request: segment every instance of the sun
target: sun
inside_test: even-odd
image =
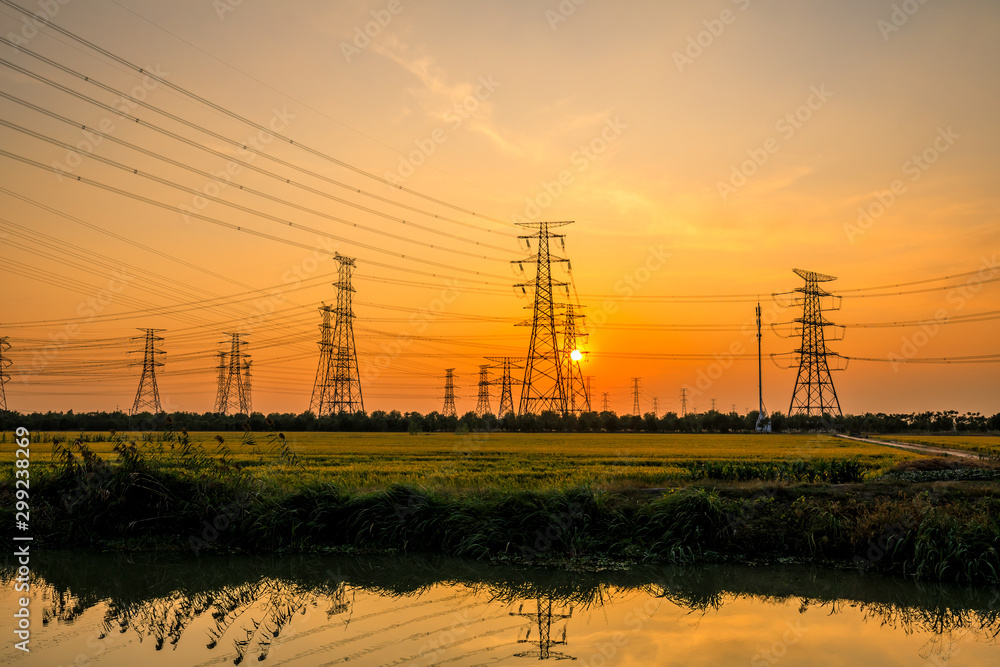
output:
[[[580,361],[583,356],[582,352],[578,349],[574,349],[570,354],[570,358],[574,361]]]

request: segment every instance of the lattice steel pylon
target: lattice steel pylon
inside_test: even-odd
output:
[[[531,639],[532,627],[528,629],[525,638],[518,639],[518,643],[537,643],[539,649],[515,654],[515,657],[532,657],[541,660],[550,659],[561,660],[565,659],[576,660],[573,656],[551,650],[552,645],[567,645],[567,625],[563,626],[561,639],[551,639],[551,628],[553,621],[567,620],[572,617],[572,607],[569,608],[568,613],[553,613],[553,603],[551,597],[543,602],[541,598],[536,598],[537,610],[533,613],[523,611],[523,603],[519,608],[518,612],[508,612],[512,616],[519,616],[529,619],[537,628],[537,641]]]
[[[789,414],[821,415],[830,414],[843,415],[829,369],[828,357],[838,355],[827,348],[824,329],[834,324],[823,316],[821,298],[833,296],[820,287],[818,283],[833,281],[835,277],[794,268],[795,273],[804,279],[805,285],[796,289],[802,296],[803,316],[794,320],[800,324],[801,346],[794,351],[799,357],[799,368],[790,405]]]
[[[135,337],[131,340],[144,340],[143,358],[143,368],[136,394],[130,414],[137,414],[145,408],[149,408],[154,413],[161,413],[162,409],[155,374],[155,367],[165,365],[156,360],[156,355],[165,353],[161,350],[156,348],[156,343],[164,340],[164,337],[154,335],[164,329],[138,329],[145,332],[145,336]]]
[[[224,414],[251,414],[251,400],[249,394],[249,385],[245,378],[245,372],[248,367],[249,355],[243,351],[246,341],[240,339],[245,334],[233,333],[225,333],[231,337],[230,348],[228,355],[228,368],[223,389],[219,413]]]
[[[490,406],[490,395],[489,391],[491,384],[489,373],[490,365],[479,365],[480,373],[478,387],[478,398],[475,413],[477,417],[482,417],[488,414],[492,414]]]
[[[641,378],[632,378],[633,390],[633,397],[634,401],[632,414],[636,416],[641,416],[639,396],[640,394],[640,386]]]
[[[332,308],[324,303],[319,309],[322,317],[320,326],[321,338],[319,345],[320,355],[310,402],[309,409],[316,417],[329,415],[329,399],[328,394],[332,389],[330,376],[332,365],[332,347],[333,343]]]
[[[334,284],[337,289],[337,305],[333,310],[334,322],[331,343],[329,370],[327,375],[326,404],[330,414],[364,412],[364,408],[353,326],[354,314],[352,304],[354,289],[352,285],[352,276],[355,265],[355,259],[336,254],[335,258],[339,264],[339,273],[338,282]]]
[[[444,404],[442,414],[445,417],[457,417],[457,412],[455,402],[454,368],[446,369]]]
[[[12,362],[5,354],[11,347],[7,337],[2,337],[0,340],[0,411],[7,411],[7,402],[5,392],[5,383],[11,379],[7,371]]]
[[[243,395],[246,401],[244,414],[248,415],[252,414],[251,368],[252,362],[247,356],[243,363]]]
[[[226,380],[228,376],[228,369],[226,363],[227,353],[223,351],[216,353],[219,359],[217,368],[218,372],[217,383],[217,393],[214,404],[213,411],[218,414],[224,413],[225,405]]]
[[[568,288],[568,283],[553,279],[551,268],[552,263],[568,263],[568,259],[552,256],[550,252],[550,241],[558,238],[564,247],[564,235],[550,233],[550,228],[568,225],[572,221],[557,222],[517,223],[523,227],[538,228],[537,234],[519,236],[530,248],[532,239],[537,239],[537,252],[529,258],[511,262],[522,268],[524,263],[534,263],[536,268],[535,279],[515,286],[524,289],[531,286],[534,290],[533,316],[530,322],[520,323],[532,328],[520,399],[519,414],[536,414],[548,410],[565,414],[567,410],[567,395],[553,297],[553,290],[560,287]]]
[[[570,303],[565,305],[564,357],[564,362],[566,371],[564,381],[566,386],[567,402],[567,409],[569,413],[578,415],[591,410],[591,402],[589,388],[584,379],[580,365],[580,361],[585,353],[581,352],[578,347],[578,338],[586,338],[588,334],[578,332],[577,321],[584,317],[577,313],[574,305]]]
[[[502,418],[509,414],[515,414],[515,408],[512,395],[512,386],[520,382],[513,378],[513,371],[524,368],[520,364],[525,360],[521,358],[505,357],[487,357],[488,360],[494,362],[496,368],[500,369],[500,378],[492,382],[501,386],[499,410],[496,416]]]

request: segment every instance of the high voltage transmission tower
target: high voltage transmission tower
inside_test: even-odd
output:
[[[771,424],[764,405],[762,387],[762,334],[761,330],[762,322],[762,312],[759,302],[756,307],[757,336],[758,340],[758,381],[759,397],[758,416],[755,427],[755,431],[759,433],[767,433],[771,432]],[[735,404],[732,409],[735,413]]]
[[[252,412],[251,370],[251,366],[252,362],[247,355],[244,360],[243,369],[243,394],[245,398],[245,411],[241,411],[245,414],[249,416]]]
[[[223,413],[226,401],[225,396],[226,379],[228,372],[228,368],[226,363],[227,353],[222,351],[216,353],[219,359],[217,369],[218,373],[217,380],[217,392],[213,408],[214,412],[219,414]]]
[[[681,388],[681,405],[682,417],[686,416],[687,412],[687,392],[686,388]]]
[[[641,378],[632,378],[633,390],[633,410],[632,415],[641,416],[639,396],[640,392],[640,386]]]
[[[578,332],[576,321],[584,317],[575,311],[574,304],[566,304],[564,342],[565,381],[568,404],[566,409],[573,414],[580,414],[591,410],[589,389],[584,380],[580,366],[580,361],[583,357],[583,353],[578,349],[578,338],[585,338],[587,334]]]
[[[165,339],[154,334],[164,329],[138,329],[145,332],[145,336],[133,337],[132,340],[144,340],[143,358],[143,368],[136,394],[130,414],[137,414],[145,408],[149,408],[154,413],[161,413],[162,409],[155,374],[155,367],[165,365],[155,359],[157,354],[163,354],[163,350],[155,348],[155,344]]]
[[[602,409],[603,412],[609,412],[609,392],[603,392]]]
[[[654,396],[652,399],[653,409],[652,407],[654,416],[658,416],[658,397]]]
[[[324,314],[321,329],[320,357],[310,408],[318,416],[325,416],[330,414],[364,412],[364,407],[353,327],[354,316],[352,305],[353,292],[352,277],[356,260],[336,254],[335,258],[339,264],[338,282],[333,285],[337,288],[337,305],[332,309],[324,305],[320,310]]]
[[[489,389],[491,384],[489,377],[489,373],[490,365],[479,365],[480,373],[478,387],[478,399],[475,413],[477,417],[482,417],[488,414],[491,414]]]
[[[537,234],[519,236],[531,250],[531,240],[536,240],[537,248],[535,254],[525,259],[512,261],[523,270],[523,263],[535,263],[535,276],[533,280],[515,285],[522,288],[532,287],[534,291],[533,315],[531,321],[522,323],[532,327],[521,392],[519,414],[536,414],[546,411],[567,413],[567,394],[557,328],[553,290],[560,287],[567,288],[569,283],[553,279],[550,265],[569,261],[567,259],[553,256],[550,252],[550,241],[557,238],[564,248],[564,235],[551,233],[549,228],[565,226],[572,222],[538,222],[534,223],[517,223],[523,227],[538,228]]]
[[[565,659],[576,660],[571,656],[550,650],[553,645],[567,645],[567,626],[563,626],[561,639],[551,639],[551,628],[553,621],[565,620],[572,617],[572,606],[567,613],[553,613],[553,604],[550,597],[544,603],[540,597],[536,601],[537,607],[536,612],[523,612],[523,603],[517,612],[509,612],[511,616],[520,616],[530,620],[537,629],[537,641],[531,638],[532,628],[529,627],[525,637],[518,640],[518,643],[537,643],[538,651],[528,651],[516,654],[515,657],[532,657],[540,660],[549,659],[561,660]]]
[[[833,281],[835,277],[794,268],[795,273],[804,279],[805,285],[796,289],[802,296],[797,298],[803,308],[803,317],[793,320],[800,324],[801,346],[794,351],[799,357],[799,369],[788,414],[820,415],[829,414],[843,415],[829,369],[828,356],[839,356],[826,347],[825,328],[834,325],[823,316],[821,298],[833,296],[820,287],[818,283]]]
[[[10,366],[12,362],[5,354],[10,348],[7,336],[0,338],[0,411],[7,411],[7,402],[5,392],[5,383],[11,379],[5,370]]]
[[[329,376],[331,367],[332,351],[332,308],[324,303],[319,309],[322,317],[320,326],[321,338],[319,345],[320,355],[310,402],[309,410],[318,417],[329,413],[327,394],[330,383]]]
[[[520,381],[513,378],[512,370],[524,368],[519,364],[524,360],[519,358],[505,357],[487,357],[488,360],[494,362],[501,371],[500,378],[492,382],[501,386],[499,411],[498,409],[497,417],[503,418],[508,414],[515,414],[515,409],[512,396],[512,386]]]
[[[457,417],[457,411],[455,401],[454,368],[446,369],[444,404],[442,414],[445,417]]]
[[[216,407],[219,414],[244,414],[249,416],[251,412],[250,388],[247,373],[249,366],[249,354],[243,351],[247,342],[241,339],[242,334],[236,333],[227,333],[231,338],[228,356],[228,368],[224,373],[220,372],[220,377],[224,382],[219,391],[220,397],[219,403]]]

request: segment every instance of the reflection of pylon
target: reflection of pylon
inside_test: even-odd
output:
[[[225,406],[225,392],[226,380],[228,376],[226,361],[227,352],[216,352],[219,358],[219,362],[217,367],[218,373],[217,383],[218,381],[217,394],[214,405],[214,412],[219,414],[223,413]]]
[[[632,378],[633,388],[633,397],[634,401],[632,414],[636,416],[641,416],[639,401],[639,397],[640,387],[641,378]]]
[[[489,388],[491,384],[489,377],[490,365],[480,365],[480,374],[478,388],[478,399],[475,413],[477,417],[482,417],[488,414],[491,414]]]
[[[521,324],[531,324],[532,329],[520,398],[519,414],[537,414],[544,411],[567,412],[567,399],[553,299],[553,289],[560,287],[568,288],[568,283],[554,280],[551,271],[551,264],[569,261],[550,254],[550,239],[559,239],[563,244],[564,235],[550,233],[549,228],[572,224],[569,222],[539,222],[535,223],[517,223],[523,227],[538,228],[537,234],[519,236],[530,247],[532,239],[536,239],[538,247],[534,256],[512,262],[523,268],[523,263],[534,263],[536,268],[534,280],[516,285],[524,290],[528,287],[535,289],[532,320]]]
[[[830,372],[827,357],[838,356],[827,348],[824,328],[833,324],[822,315],[821,297],[831,297],[830,293],[819,287],[819,283],[833,281],[835,277],[795,268],[794,272],[805,280],[805,285],[794,290],[802,294],[803,316],[794,320],[800,324],[801,344],[795,351],[799,356],[799,368],[788,414],[822,415],[827,414],[842,414],[839,402]]]
[[[317,368],[309,409],[316,417],[329,415],[329,393],[332,383],[330,376],[332,365],[331,361],[332,357],[332,308],[324,303],[319,309],[322,314],[320,349],[320,356]]]
[[[6,373],[6,369],[12,364],[11,360],[5,356],[5,352],[10,349],[10,345],[7,337],[0,338],[0,411],[7,411],[7,403],[5,393],[5,383],[10,380],[10,376]]]
[[[145,340],[143,367],[138,388],[130,414],[136,414],[148,407],[154,414],[162,411],[154,369],[158,366],[163,366],[163,362],[156,361],[156,354],[163,354],[163,350],[156,349],[155,344],[160,341],[164,340],[163,337],[155,336],[155,332],[164,331],[160,329],[139,329],[146,332],[144,337],[134,337],[133,340]]]
[[[567,645],[567,625],[563,626],[561,639],[557,640],[551,638],[551,627],[553,620],[558,621],[572,618],[572,607],[569,608],[568,613],[554,614],[552,609],[553,605],[551,598],[543,602],[540,598],[536,600],[537,608],[535,613],[523,612],[523,603],[517,612],[510,612],[510,616],[519,616],[529,619],[537,628],[537,639],[538,651],[528,651],[516,654],[515,657],[534,657],[540,660],[549,659],[561,660],[565,659],[576,660],[573,656],[551,650],[552,645]],[[537,643],[530,638],[532,629],[530,626],[524,639],[518,639],[518,643]]]
[[[454,381],[453,368],[451,369],[446,369],[446,378],[444,402],[442,413],[443,417],[457,417],[454,392],[455,388]]]
[[[524,368],[520,363],[525,360],[521,358],[503,357],[487,357],[488,360],[494,362],[494,368],[500,368],[500,378],[493,381],[493,384],[498,384],[501,386],[499,410],[496,415],[501,418],[509,414],[515,414],[515,408],[512,396],[512,386],[521,382],[513,377],[513,370]]]
[[[566,326],[564,334],[564,359],[566,371],[565,377],[568,411],[573,414],[578,414],[591,411],[589,387],[585,384],[580,365],[582,354],[578,348],[578,338],[585,338],[587,334],[579,333],[577,327],[577,320],[583,317],[575,311],[573,304],[567,304],[565,318]],[[573,358],[574,352],[578,358]]]
[[[246,341],[241,340],[241,333],[226,333],[231,336],[230,349],[228,356],[228,367],[219,407],[220,414],[238,414],[251,415],[251,404],[248,392],[249,388],[245,378],[249,355],[243,351]]]

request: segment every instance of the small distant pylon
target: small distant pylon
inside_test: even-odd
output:
[[[144,353],[143,368],[137,391],[130,414],[137,414],[147,408],[154,413],[161,413],[162,409],[155,374],[155,367],[165,365],[155,359],[157,354],[163,354],[163,350],[155,348],[155,344],[165,339],[160,336],[155,336],[156,332],[165,331],[161,329],[138,329],[145,332],[145,336],[135,337],[131,340],[145,340],[143,352]]]
[[[578,347],[578,338],[586,338],[588,334],[579,332],[576,322],[584,317],[576,312],[574,304],[566,304],[564,342],[565,382],[569,413],[578,415],[591,410],[591,404],[589,388],[583,377],[580,362],[584,354]]]
[[[244,359],[243,372],[243,395],[245,398],[245,409],[242,413],[249,416],[252,412],[251,369],[252,362],[248,357]]]
[[[503,357],[487,357],[487,360],[494,362],[494,368],[500,368],[500,378],[492,382],[501,386],[499,411],[496,416],[502,418],[509,414],[516,414],[515,407],[512,396],[512,386],[521,382],[513,377],[513,371],[524,368],[521,364],[524,360],[523,358]]]
[[[520,399],[519,414],[538,414],[544,411],[552,411],[563,414],[567,412],[567,394],[555,312],[554,289],[562,287],[568,289],[568,282],[554,280],[551,270],[552,263],[569,263],[567,259],[554,256],[550,253],[550,241],[557,238],[564,245],[564,235],[550,232],[550,228],[564,226],[572,222],[534,222],[517,224],[523,227],[538,228],[536,234],[518,236],[527,243],[529,250],[533,239],[537,242],[537,252],[529,258],[512,262],[523,269],[523,263],[534,263],[536,268],[534,280],[515,285],[523,290],[530,286],[534,291],[533,315],[530,321],[521,323],[532,327],[531,334]]]
[[[609,412],[609,392],[603,392],[602,411],[605,412]]]
[[[457,411],[455,401],[454,368],[446,369],[446,377],[444,403],[442,414],[445,417],[457,417]]]
[[[682,417],[687,415],[687,389],[682,387],[681,392],[681,405]]]
[[[838,355],[827,348],[824,329],[834,324],[823,316],[821,299],[833,295],[819,287],[819,283],[833,281],[835,277],[794,268],[795,273],[804,279],[805,285],[796,289],[802,296],[803,316],[794,320],[800,324],[801,344],[795,351],[799,358],[799,368],[790,405],[789,414],[821,415],[828,414],[842,415],[841,409],[828,364],[828,357]]]
[[[658,416],[659,414],[658,401],[658,397],[654,396],[652,400],[653,408],[652,407],[654,416]]]
[[[632,415],[641,416],[639,396],[640,392],[640,386],[641,378],[632,378],[633,392],[633,410]]]
[[[310,402],[309,410],[316,416],[326,416],[329,412],[329,402],[328,393],[331,388],[331,380],[330,376],[332,365],[332,308],[324,303],[319,309],[322,316],[322,321],[320,325],[321,337],[319,345],[320,355]]]
[[[5,392],[5,383],[11,379],[5,370],[13,363],[5,354],[11,347],[7,336],[0,338],[0,411],[7,411],[7,402]]]
[[[552,645],[567,645],[567,625],[563,626],[561,639],[551,639],[551,628],[553,621],[565,620],[572,617],[572,606],[567,613],[553,613],[553,603],[550,597],[544,603],[541,598],[536,598],[537,610],[533,613],[523,611],[523,603],[519,608],[518,612],[510,612],[510,616],[520,616],[530,620],[537,629],[537,642],[531,639],[532,628],[530,626],[524,638],[518,639],[518,643],[537,643],[539,649],[515,654],[515,657],[523,657],[536,658],[540,660],[551,659],[561,660],[565,659],[576,660],[573,656],[551,650]]]
[[[218,384],[216,398],[214,404],[214,412],[218,414],[223,414],[225,407],[225,394],[226,380],[228,376],[226,361],[227,353],[223,351],[217,353],[219,360],[217,368],[218,372],[217,382]]]
[[[249,416],[251,412],[251,400],[248,392],[249,387],[244,374],[248,367],[249,355],[243,351],[246,341],[240,339],[245,334],[233,333],[227,333],[231,338],[228,356],[228,368],[219,413],[224,414],[244,414]]]
[[[491,385],[489,374],[490,365],[479,365],[480,373],[478,387],[478,399],[475,413],[477,417],[482,417],[488,414],[492,414],[490,406],[490,398],[489,389]]]

